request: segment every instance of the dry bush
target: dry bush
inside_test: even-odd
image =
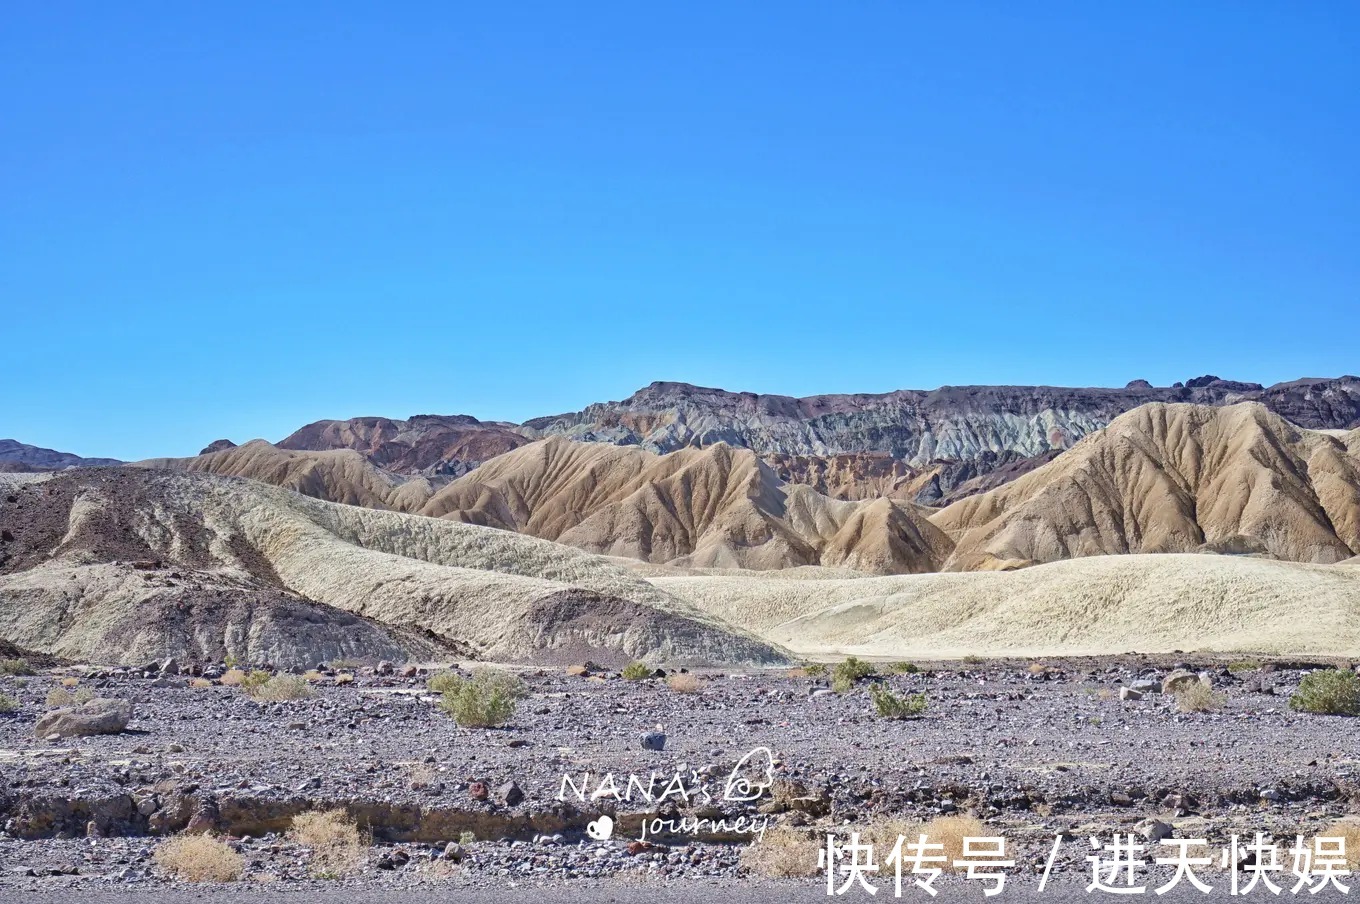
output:
[[[335,676],[334,681],[335,685],[345,685],[353,683],[355,679],[354,675],[351,673],[340,673]]]
[[[1221,706],[1223,701],[1221,697],[1213,692],[1211,686],[1201,680],[1184,684],[1176,690],[1175,695],[1178,711],[1185,713],[1208,712],[1217,710]]]
[[[683,694],[696,693],[702,689],[703,681],[691,673],[677,673],[669,677],[667,681],[668,687],[674,692]]]
[[[315,696],[315,691],[304,678],[294,675],[276,675],[260,685],[248,687],[248,692],[254,699],[265,702],[281,702],[305,699]]]
[[[1324,838],[1343,838],[1346,862],[1346,867],[1354,871],[1360,868],[1360,821],[1348,818],[1331,823],[1326,829],[1318,833],[1317,837]]]
[[[71,688],[78,686],[80,682],[80,679],[76,677],[67,677],[60,680],[60,684],[64,687]]]
[[[221,685],[228,686],[238,686],[242,684],[246,677],[246,673],[240,669],[236,668],[231,668],[224,673],[219,680]]]
[[[320,672],[314,669],[306,671],[302,676],[304,680],[310,683],[316,683],[324,680],[325,676]]]
[[[896,845],[899,838],[903,839],[905,856],[907,844],[918,842],[921,835],[925,835],[928,844],[940,844],[944,849],[929,848],[928,856],[944,856],[948,861],[929,864],[948,871],[955,871],[954,860],[964,857],[964,838],[998,837],[998,833],[988,829],[980,820],[967,816],[948,816],[937,818],[926,823],[912,820],[882,820],[857,829],[861,842],[872,843],[881,861]],[[841,840],[848,840],[849,830],[838,833]]]
[[[212,687],[213,683],[210,679],[198,677],[190,680],[189,685],[190,687],[199,689]]]
[[[1049,671],[1049,667],[1044,663],[1035,661],[1028,666],[1028,672],[1032,675],[1039,675],[1047,673]]]
[[[50,690],[47,695],[45,701],[47,706],[53,708],[65,707],[82,704],[94,699],[94,694],[88,689],[77,690],[74,694],[64,687],[58,687]]]
[[[294,816],[289,834],[292,840],[312,851],[311,869],[314,874],[332,876],[343,875],[357,868],[363,859],[365,843],[355,820],[341,808],[327,811],[312,811]]]
[[[158,846],[153,857],[161,867],[176,878],[191,882],[228,882],[238,880],[244,871],[244,862],[241,856],[223,841],[207,835],[195,834],[182,834],[169,839]]]
[[[0,693],[0,713],[12,713],[17,711],[20,707],[19,702],[14,698],[3,693]]]
[[[0,676],[31,676],[36,674],[28,660],[23,658],[13,658],[11,659],[0,659]]]
[[[779,826],[766,831],[762,837],[757,838],[741,852],[740,863],[747,871],[766,878],[796,878],[812,876],[819,872],[818,856],[821,845],[818,839],[805,832],[786,826]]]

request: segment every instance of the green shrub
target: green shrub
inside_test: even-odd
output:
[[[271,677],[269,672],[261,670],[254,670],[243,675],[239,682],[239,686],[241,687],[253,696],[256,691],[270,681]]]
[[[919,717],[928,708],[925,694],[912,694],[904,697],[894,694],[883,684],[875,684],[870,690],[870,697],[877,713],[881,717],[891,719],[905,719]]]
[[[1312,672],[1303,677],[1297,693],[1290,698],[1290,707],[1297,711],[1320,714],[1360,716],[1360,678],[1351,670],[1330,669]]]
[[[851,656],[836,666],[832,673],[832,689],[839,693],[843,693],[849,690],[856,683],[875,674],[875,666]]]
[[[1195,681],[1182,684],[1175,690],[1174,695],[1179,711],[1186,713],[1217,711],[1222,705],[1224,699],[1220,696],[1214,693],[1210,685],[1202,681]]]
[[[890,673],[899,674],[914,674],[920,671],[919,667],[915,663],[904,661],[891,663],[887,668]]]
[[[283,702],[311,698],[316,693],[304,677],[284,674],[275,676],[258,685],[243,684],[249,694],[257,700],[268,702]]]
[[[14,658],[12,659],[0,659],[0,676],[29,676],[37,674],[26,658]]]
[[[1259,660],[1254,660],[1246,659],[1244,660],[1238,660],[1230,662],[1227,667],[1230,672],[1237,672],[1254,671],[1260,669],[1262,664]]]
[[[442,693],[441,708],[455,719],[458,724],[465,727],[498,727],[504,725],[513,715],[519,700],[527,696],[527,690],[523,682],[514,674],[484,669],[473,673],[469,680],[453,675],[448,686]]]
[[[11,713],[17,711],[20,705],[16,699],[0,692],[0,713]]]
[[[828,671],[827,664],[818,662],[809,662],[802,665],[802,670],[807,677],[822,677],[826,675]]]
[[[654,673],[654,669],[638,659],[627,664],[622,670],[621,675],[624,679],[633,681],[642,680],[653,677]]]
[[[985,658],[974,654],[969,654],[962,657],[961,662],[967,665],[980,665],[986,662]]]
[[[427,688],[436,693],[443,694],[458,684],[463,679],[455,672],[441,672],[430,677],[427,681]]]

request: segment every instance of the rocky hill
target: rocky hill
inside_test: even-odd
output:
[[[74,467],[100,467],[120,464],[119,460],[106,458],[86,458],[69,453],[30,445],[11,439],[0,439],[0,472],[20,473],[59,470]]]

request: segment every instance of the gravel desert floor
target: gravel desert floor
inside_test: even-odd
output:
[[[1050,862],[1053,887],[1080,888],[1090,880],[1092,847],[1129,833],[1148,848],[1136,857],[1152,889],[1176,871],[1155,863],[1162,838],[1203,839],[1213,852],[1262,831],[1281,844],[1285,893],[1292,884],[1286,847],[1328,833],[1357,809],[1355,721],[1291,711],[1288,700],[1307,670],[1332,663],[1223,661],[1202,657],[1129,657],[1103,659],[922,663],[918,672],[875,675],[838,694],[802,670],[690,674],[681,681],[520,669],[529,692],[505,728],[472,730],[455,724],[425,685],[431,669],[312,674],[312,697],[284,702],[258,702],[241,688],[157,670],[54,668],[0,682],[19,708],[0,717],[0,900],[26,895],[173,894],[178,887],[154,855],[164,838],[187,829],[217,833],[241,856],[245,873],[231,886],[192,886],[225,900],[267,892],[382,900],[390,890],[418,902],[448,889],[496,900],[537,887],[574,889],[591,898],[643,888],[657,901],[663,889],[723,889],[736,900],[826,895],[826,879],[813,862],[774,867],[805,876],[777,883],[749,852],[781,835],[809,846],[792,853],[812,862],[826,834],[882,839],[885,831],[961,815],[980,820],[988,835],[1006,838],[1011,888],[1033,890]],[[55,689],[129,701],[134,718],[121,733],[49,740],[35,737],[35,725]],[[288,833],[296,814],[337,808],[356,818],[368,845],[343,871],[317,869],[316,853]],[[1178,667],[1209,676],[1215,692],[1207,712],[1182,712],[1161,681]],[[876,685],[926,697],[926,711],[915,719],[886,719],[875,713],[869,690]],[[1218,891],[1232,878],[1215,854],[1199,875]],[[872,880],[891,884],[881,846]],[[945,875],[941,887],[973,887],[966,879]]]

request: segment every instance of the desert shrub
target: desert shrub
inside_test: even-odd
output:
[[[897,695],[881,684],[875,684],[870,690],[870,698],[879,717],[891,719],[904,719],[917,717],[924,713],[927,707],[926,694],[912,694],[904,696]]]
[[[1211,686],[1201,680],[1183,684],[1174,692],[1178,710],[1184,713],[1207,712],[1217,710],[1222,704],[1222,698],[1213,692]]]
[[[667,684],[672,691],[683,694],[696,693],[701,690],[703,681],[691,673],[677,673],[668,677]]]
[[[222,685],[227,686],[237,686],[241,685],[246,676],[242,670],[235,668],[231,668],[224,673],[219,680]]]
[[[465,830],[460,833],[459,840],[459,844],[465,847],[474,843],[478,840],[475,832]]]
[[[875,674],[875,666],[852,656],[836,666],[832,672],[832,689],[840,693],[846,692],[857,682]]]
[[[351,673],[345,672],[336,675],[333,682],[337,685],[345,685],[353,683],[356,677]]]
[[[1317,837],[1326,838],[1343,838],[1346,863],[1346,867],[1354,871],[1360,868],[1360,822],[1353,818],[1348,818],[1333,823],[1319,833]]]
[[[362,861],[365,843],[355,820],[341,808],[325,811],[311,811],[294,816],[288,835],[291,839],[312,851],[311,869],[314,874],[326,876],[340,876],[352,871]]]
[[[427,681],[427,685],[428,689],[436,693],[442,694],[446,692],[457,685],[462,679],[456,672],[441,672],[430,677]]]
[[[741,866],[750,873],[767,878],[796,878],[812,876],[819,872],[818,859],[821,842],[806,833],[784,825],[767,830],[763,836],[756,839],[740,853]]]
[[[969,665],[980,665],[986,662],[985,658],[974,654],[970,654],[962,657],[960,661],[964,664]]]
[[[0,713],[6,714],[16,712],[20,707],[19,702],[14,698],[6,694],[0,693]]]
[[[252,693],[267,684],[271,680],[271,676],[269,672],[262,670],[253,670],[244,675],[240,682],[240,686],[248,692]]]
[[[254,699],[265,702],[281,702],[305,699],[314,696],[315,692],[308,682],[301,676],[283,674],[271,677],[259,684],[246,683],[242,685]]]
[[[0,676],[31,676],[36,674],[28,660],[23,658],[12,658],[10,659],[0,659]]]
[[[316,683],[322,681],[325,677],[322,672],[314,669],[305,672],[302,676],[304,680],[310,683]]]
[[[199,677],[197,677],[190,680],[189,687],[199,689],[212,687],[213,683],[210,679]]]
[[[1049,671],[1049,667],[1045,664],[1041,662],[1033,662],[1028,667],[1028,672],[1032,675],[1041,675],[1045,674]]]
[[[1297,711],[1320,714],[1360,716],[1360,677],[1350,670],[1329,669],[1312,672],[1304,676],[1297,691],[1290,699],[1290,707]]]
[[[227,844],[219,839],[207,835],[193,834],[182,834],[165,841],[155,849],[154,858],[161,867],[177,879],[192,882],[229,882],[239,879],[244,869],[243,858]]]
[[[654,670],[644,662],[639,660],[636,660],[629,663],[622,669],[621,676],[624,679],[633,681],[646,679],[653,676]]]
[[[338,658],[327,665],[334,671],[351,670],[359,668],[359,663],[354,660],[346,658]]]
[[[1238,660],[1228,663],[1227,667],[1230,672],[1237,672],[1254,671],[1260,669],[1262,664],[1259,660],[1243,659],[1245,660]]]
[[[893,662],[887,666],[887,670],[891,673],[896,674],[915,674],[921,671],[915,663],[905,661]]]
[[[458,724],[465,727],[498,727],[505,724],[513,714],[519,700],[528,695],[522,680],[512,674],[483,669],[476,672],[468,680],[456,675],[442,695],[441,708],[453,717]]]
[[[826,676],[828,672],[828,668],[825,663],[815,662],[809,662],[802,665],[801,670],[805,676],[817,678]]]
[[[79,689],[73,693],[65,687],[58,687],[50,690],[46,697],[46,705],[53,708],[64,707],[86,703],[95,697],[89,689]]]
[[[75,677],[67,677],[61,679],[59,683],[62,687],[70,688],[78,686],[80,682],[80,679]]]

